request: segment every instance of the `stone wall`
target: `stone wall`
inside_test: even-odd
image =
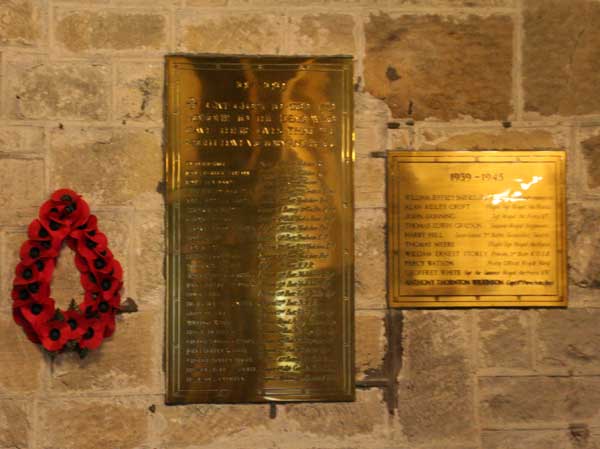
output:
[[[285,449],[600,449],[600,159],[600,1],[587,0],[0,0],[0,276],[3,299],[0,303],[0,449],[162,448]],[[354,54],[356,61],[356,228],[357,402],[344,404],[167,407],[163,405],[162,349],[164,300],[162,199],[157,190],[162,174],[163,55],[175,51],[263,54]],[[384,160],[370,157],[371,152],[392,149],[520,149],[565,148],[568,152],[570,304],[569,310],[386,310],[384,237],[385,233]],[[9,290],[18,249],[38,205],[55,187],[76,188],[90,202],[126,271],[125,295],[136,299],[141,311],[121,317],[116,337],[82,362],[69,354],[51,361],[27,341],[11,319]],[[70,257],[62,257],[53,291],[63,306],[80,292]]]

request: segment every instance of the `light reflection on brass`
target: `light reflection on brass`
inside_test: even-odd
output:
[[[561,151],[393,151],[387,156],[389,301],[391,307],[458,307],[567,306],[565,201],[565,153]]]
[[[344,57],[206,57],[172,56],[167,57],[167,147],[166,166],[167,188],[167,402],[171,404],[203,402],[340,401],[354,399],[353,330],[352,59]]]

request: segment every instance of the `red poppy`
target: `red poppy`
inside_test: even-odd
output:
[[[87,204],[77,193],[69,189],[59,189],[53,193],[50,200],[59,212],[61,220],[71,224],[75,227],[82,225],[88,218],[90,214],[89,206]]]
[[[35,328],[43,347],[49,351],[54,352],[62,350],[71,337],[71,328],[66,322],[57,320],[51,320],[38,324]]]
[[[88,219],[81,225],[77,227],[73,228],[69,235],[74,239],[78,240],[84,237],[91,231],[97,231],[97,217],[94,215],[90,215]],[[74,249],[76,248],[71,248]]]
[[[49,298],[42,300],[33,300],[19,307],[23,317],[35,328],[42,323],[50,320],[55,314],[55,303],[53,299]]]
[[[58,250],[57,247],[52,247],[46,248],[42,246],[42,242],[38,242],[30,240],[26,240],[21,247],[19,253],[21,260],[24,264],[29,265],[39,259],[56,258],[58,254]]]
[[[81,337],[85,333],[86,329],[84,327],[86,324],[86,320],[80,312],[74,310],[70,310],[63,313],[64,321],[69,325],[71,336],[70,334],[70,339],[77,339]]]
[[[24,285],[39,282],[41,279],[40,273],[33,264],[29,266],[19,262],[15,270],[15,276],[13,283],[15,285]]]
[[[106,236],[99,231],[92,234],[88,233],[83,237],[77,240],[76,252],[86,259],[95,259],[99,257],[104,257],[108,255],[107,240]]]
[[[78,341],[79,347],[83,349],[87,349],[92,350],[98,348],[101,344],[103,340],[104,336],[104,330],[106,326],[106,323],[99,320],[88,320],[84,324],[85,332],[82,337]]]

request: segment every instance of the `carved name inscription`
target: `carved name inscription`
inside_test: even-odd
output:
[[[390,153],[388,160],[390,293],[390,305],[396,306],[436,307],[519,306],[566,306],[566,265],[564,179],[564,151],[445,152],[397,152]]]
[[[351,59],[341,58],[196,58],[168,57],[168,138],[167,173],[168,195],[168,403],[245,402],[312,400],[349,400],[353,399],[352,324],[352,230]]]

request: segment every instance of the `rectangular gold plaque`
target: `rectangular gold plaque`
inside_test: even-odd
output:
[[[561,151],[395,151],[387,154],[389,301],[391,307],[491,307],[514,306],[565,306],[567,302],[565,200],[565,153]]]
[[[353,225],[352,58],[343,57],[203,57],[171,56],[167,57],[168,139],[166,160],[168,273],[167,314],[167,402],[171,404],[203,402],[343,401],[354,399],[353,364]]]

